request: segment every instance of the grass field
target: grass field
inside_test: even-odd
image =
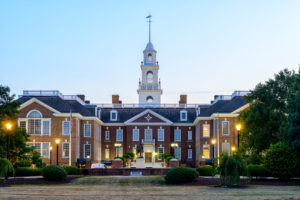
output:
[[[162,185],[162,179],[159,177],[85,177],[76,180],[69,184],[57,185],[20,185],[9,187],[0,188],[0,199],[169,199],[236,199],[300,199],[300,187],[294,186],[252,186],[247,188],[235,189],[200,186],[172,186]]]

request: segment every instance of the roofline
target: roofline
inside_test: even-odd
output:
[[[240,115],[236,113],[214,113],[209,116],[205,117],[198,117],[194,120],[193,124],[196,125],[199,121],[204,120],[210,120],[220,117],[236,117]]]
[[[244,110],[248,108],[249,108],[250,104],[251,103],[248,103],[243,106],[233,111],[232,114],[235,113],[239,113]]]
[[[161,124],[169,124],[169,125],[173,123],[173,122],[164,117],[159,114],[155,112],[150,109],[147,109],[142,112],[129,119],[124,122],[124,124],[133,124],[137,122],[133,122],[133,121],[146,114],[146,113],[150,113],[156,117],[164,121],[165,121],[165,123],[159,122]],[[147,123],[150,124],[152,123]],[[140,124],[139,122],[138,124]]]
[[[76,117],[83,120],[94,120],[101,124],[101,125],[104,124],[100,119],[94,116],[83,116],[79,113],[72,113],[72,117]],[[70,113],[54,113],[53,115],[56,117],[70,117]]]
[[[36,103],[37,103],[46,108],[55,113],[62,113],[58,111],[52,107],[46,104],[34,97],[33,97],[29,100],[28,100],[20,105],[19,109],[17,110],[20,110],[35,102]]]

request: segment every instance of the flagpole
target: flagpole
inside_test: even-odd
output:
[[[73,126],[72,123],[73,125],[72,120],[72,110],[70,110],[70,131],[69,138],[70,136],[69,141],[69,164],[71,167],[71,153],[72,155],[71,148],[71,143],[72,145],[71,141],[72,127]]]

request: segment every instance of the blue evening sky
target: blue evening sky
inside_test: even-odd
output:
[[[300,0],[239,0],[213,1],[187,0],[183,1],[169,0],[127,0],[112,1],[52,0],[28,0],[10,1],[0,0],[0,84],[9,86],[14,94],[20,95],[23,90],[59,90],[64,94],[84,94],[93,102],[111,103],[111,94],[119,94],[124,103],[138,103],[138,98],[136,90],[141,73],[140,66],[142,59],[142,52],[146,45],[148,37],[148,26],[145,18],[150,12],[153,16],[152,41],[156,50],[160,68],[159,74],[164,92],[162,98],[162,103],[177,103],[181,94],[188,94],[188,103],[208,103],[215,94],[230,94],[235,90],[244,90],[253,89],[257,83],[265,81],[284,68],[297,70],[300,62]]]

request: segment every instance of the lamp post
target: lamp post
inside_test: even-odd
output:
[[[216,141],[215,139],[212,139],[211,144],[212,142],[212,148],[213,146],[212,151],[212,157],[214,160],[214,156],[215,152],[214,154]]]
[[[9,150],[10,136],[10,131],[12,127],[12,124],[8,122],[7,124],[6,122],[6,126],[5,124],[7,131],[7,150],[6,155],[7,153],[6,157],[7,155],[7,160],[9,160],[10,159],[9,154]]]
[[[232,148],[231,148],[233,152],[237,149],[233,146]]]
[[[178,146],[178,143],[171,143],[171,147],[174,149],[173,151],[173,155],[175,158],[175,148],[179,147]]]
[[[121,144],[119,143],[115,143],[114,146],[116,147],[117,153],[117,158],[119,158],[119,149],[121,146]]]
[[[240,134],[239,133],[241,129],[241,124],[237,124],[236,127],[238,139],[237,146],[239,150],[239,139],[240,141],[239,136]]]
[[[52,151],[53,147],[51,146],[49,147],[50,153],[50,166],[52,163]]]
[[[59,163],[58,160],[59,152],[58,154],[60,140],[59,139],[55,139],[57,140],[55,141],[57,145],[57,154],[56,165],[60,164]]]

